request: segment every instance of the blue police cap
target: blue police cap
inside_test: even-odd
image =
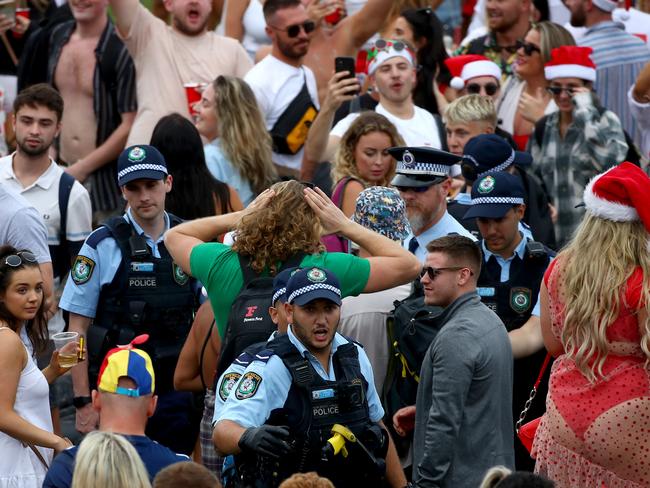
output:
[[[465,214],[464,219],[480,217],[485,218],[502,218],[513,206],[517,205],[524,204],[525,191],[520,177],[506,172],[491,173],[480,178],[473,184],[471,194],[471,206]]]
[[[281,300],[282,302],[286,302],[286,287],[289,280],[293,273],[300,269],[296,267],[291,267],[283,270],[275,276],[273,282],[273,286],[272,305],[274,306],[277,300]]]
[[[397,161],[396,174],[391,183],[393,186],[416,187],[430,186],[442,181],[451,176],[452,166],[459,163],[461,157],[452,154],[448,152],[426,147],[394,147],[387,150]]]
[[[470,181],[475,181],[486,174],[491,172],[504,171],[513,164],[524,167],[532,165],[532,157],[528,152],[515,151],[505,139],[498,135],[494,134],[481,134],[470,139],[466,144],[464,148],[462,171],[465,178]]]
[[[133,180],[144,179],[160,180],[166,177],[168,173],[165,159],[161,153],[155,147],[148,145],[134,145],[123,150],[118,159],[118,170],[117,177],[119,186],[122,186]]]
[[[341,306],[341,294],[339,280],[332,272],[326,269],[314,267],[300,269],[290,277],[286,288],[287,302],[291,304],[295,304],[303,306],[310,302],[320,298],[329,300]]]

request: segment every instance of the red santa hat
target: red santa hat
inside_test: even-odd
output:
[[[445,59],[444,62],[453,77],[449,85],[456,90],[462,90],[465,86],[466,81],[473,78],[481,76],[493,76],[498,82],[502,75],[501,70],[498,65],[484,56],[471,54],[467,55],[461,55]]]
[[[637,166],[628,162],[624,162],[596,176],[590,181],[585,189],[583,198],[586,209],[594,215],[604,219],[619,222],[642,221],[646,229],[650,234],[650,178]]]
[[[588,47],[574,46],[562,46],[551,50],[551,60],[545,64],[544,70],[546,79],[551,80],[558,78],[578,78],[583,80],[592,81],[596,81],[596,66],[591,59],[592,48]]]

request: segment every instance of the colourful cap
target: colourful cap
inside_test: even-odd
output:
[[[406,213],[405,203],[398,192],[394,189],[380,186],[374,186],[363,190],[357,198],[355,209],[351,219],[363,226],[395,241],[403,241],[412,231]]]
[[[150,337],[145,333],[133,339],[130,344],[114,348],[109,351],[104,359],[98,375],[98,389],[103,392],[115,393],[132,397],[138,397],[152,394],[155,387],[155,377],[151,357],[144,351],[132,346],[143,343]],[[128,377],[136,384],[136,388],[130,389],[119,386],[119,378]]]

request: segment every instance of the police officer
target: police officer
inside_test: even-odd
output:
[[[330,271],[310,266],[297,272],[288,280],[285,308],[290,325],[286,334],[268,343],[268,349],[261,351],[247,368],[233,389],[216,423],[213,438],[218,449],[225,454],[238,453],[236,465],[244,485],[255,479],[264,486],[275,486],[295,472],[316,471],[332,480],[336,486],[377,486],[384,473],[390,485],[401,488],[407,484],[393,446],[381,422],[384,412],[374,386],[372,368],[362,348],[336,333],[340,316],[341,293],[338,279]],[[344,443],[347,458],[341,448]]]
[[[544,273],[554,255],[553,251],[525,236],[518,230],[525,211],[525,193],[520,177],[504,172],[489,173],[478,179],[472,187],[471,205],[464,218],[475,218],[482,237],[480,242],[483,253],[484,261],[478,281],[478,291],[482,301],[496,313],[504,323],[509,333],[514,356],[513,415],[518,418],[540,370],[545,357],[541,336],[539,292]],[[529,413],[531,419],[543,414],[550,367],[546,369],[546,377],[537,394],[538,398]],[[534,463],[519,441],[515,441],[515,459],[518,470],[532,470]]]
[[[447,212],[447,198],[452,184],[451,177],[452,167],[459,163],[460,157],[447,152],[426,147],[397,147],[387,150],[397,161],[396,174],[391,183],[397,188],[406,204],[407,214],[412,230],[411,234],[404,240],[404,247],[408,249],[423,263],[427,255],[426,247],[429,242],[439,237],[454,233],[477,239]]]
[[[163,243],[165,230],[181,222],[178,218],[165,212],[165,198],[172,186],[172,177],[168,175],[165,160],[158,150],[151,146],[142,145],[125,148],[118,160],[118,183],[129,208],[125,214],[108,220],[88,237],[73,264],[60,304],[61,308],[70,312],[70,329],[87,337],[88,367],[75,368],[72,372],[76,413],[76,428],[83,433],[96,429],[97,415],[91,406],[90,390],[95,388],[101,360],[108,350],[116,345],[129,343],[137,334],[148,333],[150,338],[145,348],[152,358],[157,378],[156,390],[159,397],[156,413],[148,423],[147,435],[176,451],[187,453],[192,451],[199,425],[191,425],[192,394],[173,391],[173,373],[178,356],[191,325],[197,304],[195,283],[173,262]]]

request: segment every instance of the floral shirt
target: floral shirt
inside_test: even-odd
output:
[[[502,72],[502,83],[509,76],[513,74],[512,67],[516,57],[516,46],[503,46],[509,53],[507,59],[503,59],[501,53],[502,46],[499,46],[494,33],[489,33],[485,35],[477,38],[460,47],[454,52],[454,56],[469,54],[475,54],[485,56],[499,66]]]

